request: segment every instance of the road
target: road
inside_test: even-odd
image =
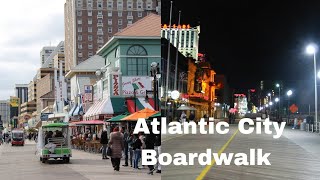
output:
[[[310,133],[298,130],[293,130],[288,127],[285,129],[283,135],[278,139],[274,139],[269,135],[263,133],[259,135],[255,134],[245,135],[235,131],[239,130],[237,125],[230,125],[230,133],[223,135],[218,134],[210,135],[203,135],[199,134],[195,135],[190,134],[181,136],[176,136],[163,142],[163,151],[172,155],[179,152],[186,153],[203,153],[207,148],[211,148],[213,152],[236,153],[245,153],[249,156],[249,149],[253,148],[255,149],[262,148],[263,152],[270,153],[269,160],[272,166],[237,166],[232,163],[229,166],[225,165],[200,166],[195,160],[195,166],[177,166],[171,165],[163,167],[162,180],[213,180],[269,180],[285,180],[283,179],[298,180],[304,179],[313,180],[320,180],[320,139],[319,134]],[[231,139],[230,144],[225,145]],[[226,149],[221,149],[224,145]],[[232,140],[232,135],[234,135]]]
[[[147,172],[148,172],[147,168],[140,170],[134,170],[130,167],[121,167],[120,172],[113,171],[113,169],[110,160],[102,160],[100,154],[93,154],[77,150],[73,150],[73,156],[68,164],[57,162],[53,162],[45,164],[41,163],[35,154],[36,147],[34,143],[27,141],[26,145],[18,147],[16,146],[13,147],[8,144],[2,145],[0,147],[0,180],[20,180],[24,179],[41,180],[91,180],[102,180],[109,179],[126,180],[134,178],[139,178],[139,180],[161,180],[161,174],[148,175]]]

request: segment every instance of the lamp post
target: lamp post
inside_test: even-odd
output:
[[[279,102],[279,112],[278,113],[280,119],[281,105],[280,106],[281,102],[280,100],[281,94],[281,89],[280,84],[276,84],[276,87],[280,88],[279,89],[279,96],[278,101],[275,102]]]
[[[158,93],[159,95],[158,90],[158,80],[161,76],[160,72],[159,63],[153,62],[151,64],[151,75],[153,78],[153,95],[155,106],[155,110],[158,111],[159,111],[160,108],[159,107],[158,100],[159,102]]]
[[[317,81],[316,64],[316,56],[317,46],[315,44],[311,44],[307,46],[306,49],[307,54],[313,55],[314,65],[314,80],[315,96],[315,124],[317,125],[318,120],[316,119],[318,119],[317,114]]]
[[[289,122],[290,110],[289,112],[290,101],[290,97],[292,94],[292,90],[288,90],[287,92],[288,100],[288,111],[287,109],[288,115],[288,120]]]

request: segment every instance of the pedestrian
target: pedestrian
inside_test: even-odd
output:
[[[155,146],[155,136],[152,131],[149,132],[151,133],[147,135],[146,138],[145,142],[146,146],[145,150],[146,149],[150,149],[154,150]],[[153,171],[155,170],[153,165],[148,165],[149,170],[148,174],[153,175]]]
[[[154,143],[155,147],[155,150],[157,154],[157,157],[158,161],[157,161],[156,165],[156,169],[157,169],[156,173],[161,173],[161,166],[159,162],[159,158],[158,160],[160,154],[161,154],[161,133],[159,134],[157,134],[155,138],[155,145]],[[161,128],[157,127],[160,128],[157,130],[161,131],[159,129]]]
[[[130,163],[131,168],[132,167],[133,159],[133,140],[134,138],[133,131],[131,131],[129,136],[127,137],[126,141],[128,145],[128,149],[130,157],[129,159]]]
[[[108,134],[107,130],[103,130],[105,131],[102,131],[100,140],[100,144],[102,144],[102,159],[109,159],[107,156],[108,139]]]
[[[110,135],[109,148],[111,148],[112,152],[111,161],[115,171],[119,171],[120,169],[120,161],[122,157],[122,152],[124,149],[123,136],[121,132],[119,132],[119,128],[117,126]]]
[[[128,165],[128,159],[129,159],[128,155],[129,149],[127,139],[129,137],[129,133],[128,132],[125,128],[124,126],[122,129],[123,135],[124,151],[125,160],[125,164],[122,166],[127,167]]]
[[[183,124],[186,120],[187,115],[186,114],[184,111],[181,113],[180,120],[180,122]]]
[[[190,122],[195,120],[195,115],[194,111],[190,111],[189,120]]]
[[[141,157],[142,143],[140,139],[139,138],[138,134],[134,134],[134,137],[132,147],[133,145],[134,159],[133,168],[135,169],[139,169],[138,164],[139,166],[139,161]]]

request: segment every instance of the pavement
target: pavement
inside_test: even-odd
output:
[[[154,173],[154,175],[147,175],[148,168],[146,167],[140,170],[135,170],[129,166],[130,167],[121,167],[119,172],[113,170],[110,159],[106,160],[101,160],[101,154],[95,154],[77,150],[73,150],[72,153],[73,157],[70,159],[70,163],[66,164],[59,161],[51,161],[45,164],[41,163],[35,154],[36,148],[36,144],[32,141],[26,140],[25,146],[12,146],[9,144],[0,145],[0,179],[21,180],[21,179],[44,180],[57,180],[61,179],[76,180],[101,180],[110,179],[125,180],[138,178],[140,180],[161,180],[161,174]],[[121,165],[124,164],[124,160],[122,160]]]
[[[205,135],[199,134],[194,135],[190,134],[177,136],[173,136],[168,140],[162,142],[162,151],[172,155],[176,153],[203,153],[208,148],[212,149],[212,152],[218,152],[224,149],[222,152],[227,153],[244,153],[249,155],[249,149],[263,149],[263,153],[271,153],[269,159],[271,166],[264,165],[260,166],[256,165],[252,166],[237,166],[232,162],[230,166],[224,165],[218,166],[215,164],[212,166],[201,166],[196,160],[194,166],[178,166],[170,165],[162,167],[162,180],[212,180],[281,180],[285,179],[296,180],[319,180],[320,174],[320,139],[319,134],[296,130],[292,130],[291,127],[286,127],[282,136],[278,139],[273,139],[271,135],[254,133],[249,135],[245,135],[238,132],[226,147],[226,145],[238,128],[237,124],[231,124],[229,133],[224,135],[218,134]]]

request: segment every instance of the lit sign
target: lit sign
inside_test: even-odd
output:
[[[120,92],[119,87],[119,75],[113,75],[113,81],[114,79],[113,86],[113,95],[118,96],[119,96]]]

